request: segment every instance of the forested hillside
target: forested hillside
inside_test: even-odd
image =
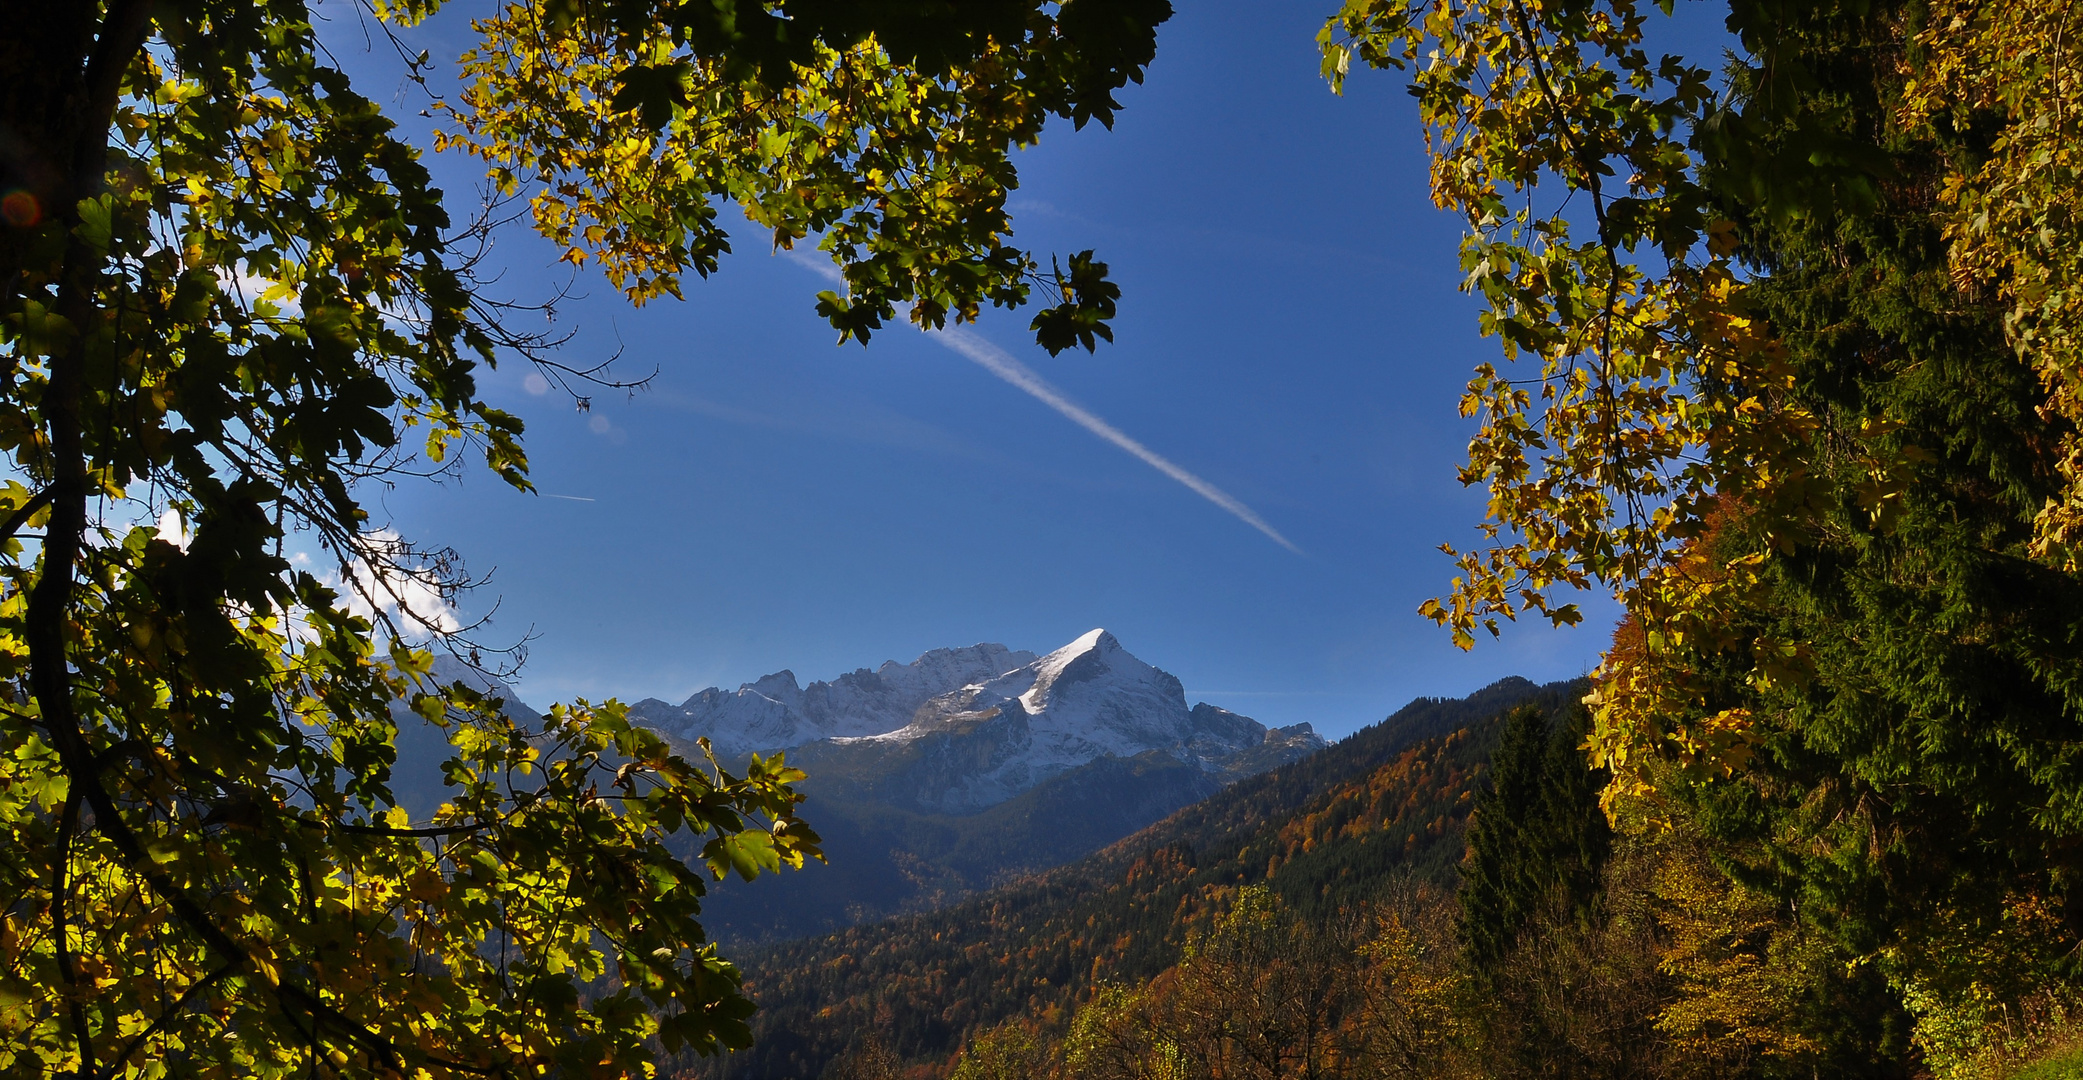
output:
[[[737,1077],[816,1077],[834,1059],[870,1044],[911,1062],[944,1061],[977,1033],[1013,1017],[1064,1018],[1097,984],[1146,982],[1177,962],[1188,942],[1232,905],[1240,888],[1263,884],[1296,910],[1318,917],[1368,901],[1400,878],[1413,877],[1444,885],[1452,882],[1475,787],[1505,711],[1528,701],[1554,712],[1583,691],[1581,682],[1540,686],[1512,677],[1461,700],[1422,699],[1316,755],[1234,786],[1084,860],[965,904],[747,954],[747,988],[760,1005],[753,1048],[704,1067],[686,1062],[686,1072]]]
[[[971,815],[932,814],[881,804],[828,797],[814,781],[805,782],[804,814],[814,820],[830,862],[809,864],[798,874],[716,882],[704,903],[705,925],[718,940],[732,943],[784,940],[831,932],[862,921],[941,906],[988,888],[999,879],[1059,866],[1121,837],[1123,833],[1220,790],[1220,779],[1154,750],[1131,758],[1103,758],[1054,778],[1007,801]]]

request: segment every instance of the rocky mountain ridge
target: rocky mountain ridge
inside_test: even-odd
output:
[[[908,665],[889,660],[875,670],[865,668],[801,687],[793,671],[782,670],[728,692],[715,686],[697,692],[677,707],[653,697],[631,705],[633,719],[687,742],[706,736],[720,757],[737,758],[752,753],[791,748],[822,739],[880,735],[904,726],[920,706],[936,697],[1035,662],[1035,654],[995,644],[980,644],[968,647],[931,650]]]
[[[1325,745],[1307,724],[1270,730],[1252,719],[1203,703],[1188,708],[1180,680],[1130,654],[1112,633],[1097,628],[1043,657],[994,643],[930,651],[906,666],[892,662],[801,687],[792,671],[778,672],[731,691],[708,687],[678,706],[650,698],[631,706],[631,717],[680,741],[706,737],[721,758],[786,750],[821,780],[826,794],[934,813],[967,814],[995,806],[1094,761],[1158,752],[1210,774],[1218,783],[1293,760]]]

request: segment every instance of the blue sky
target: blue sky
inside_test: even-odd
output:
[[[1583,628],[1519,627],[1465,655],[1414,609],[1445,588],[1451,567],[1436,545],[1472,543],[1484,500],[1454,478],[1470,429],[1454,407],[1470,368],[1500,353],[1475,332],[1475,303],[1456,289],[1458,222],[1431,207],[1414,107],[1394,75],[1362,75],[1337,99],[1319,79],[1313,39],[1329,0],[1191,0],[1160,33],[1159,58],[1112,130],[1055,128],[1021,160],[1015,240],[1042,253],[1095,249],[1124,291],[1115,346],[1054,358],[1030,344],[1025,314],[989,314],[973,332],[1134,441],[1242,502],[1297,552],[949,347],[902,326],[843,348],[812,310],[816,268],[768,253],[757,230],[744,230],[718,277],[690,286],[687,300],[631,309],[600,280],[580,280],[590,298],[563,309],[574,361],[623,349],[622,374],[659,373],[645,393],[599,396],[586,416],[558,396],[530,394],[520,365],[486,375],[487,397],[525,417],[539,497],[514,493],[482,472],[439,486],[407,483],[379,496],[378,518],[421,543],[452,546],[493,583],[466,601],[466,615],[497,609],[489,640],[534,636],[519,692],[536,706],[575,696],[670,699],[789,667],[806,681],[944,646],[992,641],[1043,652],[1103,625],[1137,655],[1180,676],[1190,695],[1279,725],[1307,720],[1334,737],[1376,720],[1417,695],[1461,695],[1506,675],[1570,678],[1594,667],[1616,609],[1592,596]],[[541,242],[515,234],[501,248],[513,296],[539,295],[563,278]],[[468,41],[460,19],[446,14],[414,43],[453,57]],[[362,90],[387,100],[382,66],[362,53]],[[468,162],[436,161],[460,198],[470,189]]]

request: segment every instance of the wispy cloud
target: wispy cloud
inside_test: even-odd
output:
[[[749,409],[667,389],[647,391],[642,401],[740,426],[967,458],[981,458],[997,464],[1018,465],[984,447],[974,446],[933,425],[865,401],[853,399],[830,400],[805,394],[790,402],[789,411],[772,413]]]
[[[1187,690],[1187,696],[1201,696],[1206,699],[1221,695],[1227,698],[1372,698],[1380,695],[1358,690],[1284,690]]]
[[[1154,451],[1070,399],[1026,365],[1002,349],[966,328],[950,326],[926,335],[1045,404],[1098,437],[1122,449],[1221,508],[1298,556],[1304,552],[1240,500]],[[843,286],[844,278],[830,263],[805,252],[789,251],[788,258],[828,279]]]

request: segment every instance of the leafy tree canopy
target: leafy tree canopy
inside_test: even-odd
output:
[[[458,222],[412,146],[329,59],[300,0],[111,0],[9,6],[0,69],[0,544],[0,1069],[25,1075],[642,1075],[654,1051],[741,1046],[751,1006],[697,922],[703,880],[666,849],[672,833],[705,834],[708,869],[751,876],[817,856],[784,762],[753,760],[741,775],[685,760],[610,704],[573,703],[525,725],[466,684],[434,678],[428,636],[481,663],[444,603],[469,584],[451,552],[420,550],[373,525],[359,498],[367,486],[481,454],[491,472],[528,491],[521,423],[478,397],[477,367],[520,360],[570,381],[599,373],[558,362],[550,340],[515,331],[477,274],[486,220]],[[543,2],[510,6],[483,23],[443,136],[479,155],[574,262],[596,260],[636,301],[670,292],[728,250],[716,207],[731,200],[784,244],[815,237],[847,273],[848,292],[821,301],[841,335],[864,339],[902,304],[925,326],[1053,293],[1036,331],[1052,350],[1105,338],[1116,292],[1088,252],[1051,276],[1007,241],[1011,151],[1036,139],[1047,116],[1110,122],[1119,90],[1149,61],[1164,0]],[[399,724],[436,724],[448,742],[446,802],[414,821],[391,788]],[[372,6],[378,33],[434,14],[436,2]]]
[[[1652,54],[1653,8],[1627,0],[1350,0],[1324,31],[1326,74],[1341,80],[1354,62],[1410,69],[1434,154],[1433,195],[1468,221],[1462,264],[1508,363],[1478,369],[1462,408],[1479,423],[1463,478],[1492,494],[1483,545],[1458,557],[1453,591],[1424,608],[1462,642],[1525,612],[1576,622],[1560,591],[1608,586],[1629,614],[1599,673],[1590,749],[1613,773],[1606,804],[1625,821],[1706,837],[1717,869],[1829,940],[1827,965],[1861,967],[1859,1014],[1913,1016],[1918,1050],[1835,1044],[1881,1076],[1908,1072],[2040,978],[2055,980],[2082,927],[2083,598],[2076,547],[2083,496],[2077,145],[2078,12],[2070,7],[1921,0],[1729,0],[1727,25],[1742,47],[1717,78],[1704,59]],[[1759,951],[1734,931],[1716,948]]]

